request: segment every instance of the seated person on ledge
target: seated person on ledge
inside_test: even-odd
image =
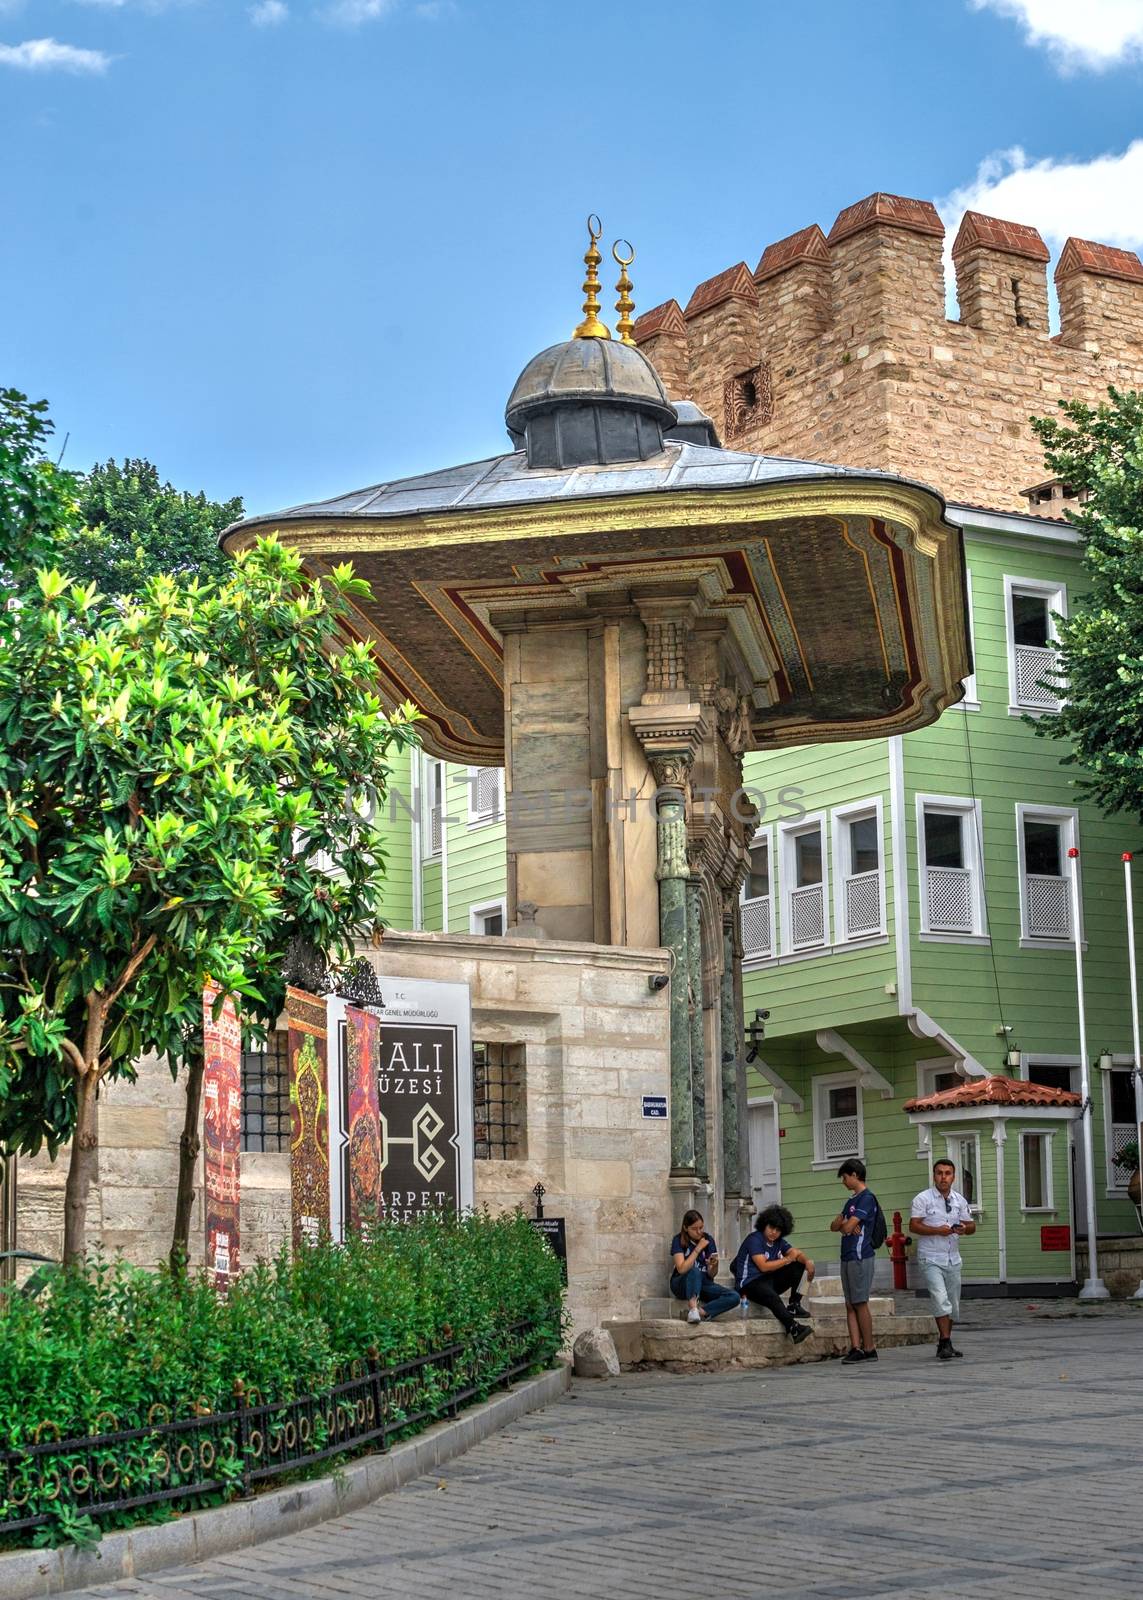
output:
[[[689,1301],[688,1322],[695,1323],[708,1318],[715,1318],[739,1306],[739,1294],[733,1289],[721,1286],[714,1281],[718,1266],[717,1244],[705,1231],[702,1215],[695,1210],[688,1210],[683,1217],[680,1231],[671,1242],[672,1271],[670,1281],[670,1292],[676,1298]]]
[[[814,1263],[788,1241],[794,1225],[792,1215],[782,1206],[774,1205],[764,1209],[756,1218],[755,1227],[740,1246],[732,1267],[734,1282],[743,1297],[768,1309],[796,1344],[810,1336],[811,1330],[796,1319],[808,1319],[811,1315],[802,1302],[800,1288],[804,1276],[809,1283],[815,1274]],[[788,1305],[782,1301],[781,1294],[789,1290]]]

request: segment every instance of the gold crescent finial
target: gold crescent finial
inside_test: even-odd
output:
[[[631,296],[633,285],[627,270],[634,260],[636,253],[630,242],[624,239],[615,241],[612,247],[613,258],[621,269],[620,277],[616,286],[619,296],[615,306],[619,315],[616,327],[616,333],[621,343],[634,347],[635,342],[632,336],[634,324],[630,314],[634,308],[634,302]],[[620,245],[625,246],[626,256],[620,253]]]
[[[598,271],[602,258],[597,243],[602,234],[602,225],[597,215],[591,214],[586,221],[590,240],[589,248],[584,257],[586,276],[582,287],[586,298],[583,305],[584,318],[574,331],[575,338],[611,339],[610,330],[599,320],[598,313],[600,308]]]

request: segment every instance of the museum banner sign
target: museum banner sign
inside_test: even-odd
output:
[[[315,1244],[331,1227],[330,1201],[329,1114],[327,1056],[327,1002],[304,991],[289,987],[286,1002],[290,1080],[291,1130],[290,1163],[292,1236],[295,1251],[304,1243]]]
[[[203,992],[203,1034],[204,1056],[203,1087],[204,1212],[206,1241],[206,1266],[216,1288],[225,1294],[239,1267],[241,1120],[241,1025],[231,996],[219,1003],[220,987],[211,982]]]

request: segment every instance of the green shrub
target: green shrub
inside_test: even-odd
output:
[[[0,1453],[18,1451],[36,1443],[135,1428],[233,1408],[236,1381],[271,1403],[322,1392],[370,1354],[383,1368],[457,1343],[465,1349],[477,1389],[491,1385],[508,1363],[508,1329],[519,1321],[542,1322],[549,1331],[531,1348],[539,1364],[551,1364],[562,1338],[562,1282],[559,1264],[521,1213],[503,1218],[480,1214],[381,1226],[370,1239],[304,1249],[293,1260],[287,1252],[244,1273],[222,1300],[204,1277],[180,1283],[166,1273],[98,1262],[56,1275],[35,1299],[14,1291],[0,1294]],[[12,1505],[0,1465],[0,1524],[28,1514]],[[48,1505],[57,1535],[76,1537],[66,1506]]]

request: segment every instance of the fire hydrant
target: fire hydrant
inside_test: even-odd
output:
[[[889,1248],[890,1259],[893,1267],[893,1286],[895,1290],[903,1290],[907,1288],[907,1251],[912,1243],[911,1238],[902,1232],[902,1216],[900,1211],[894,1211],[893,1216],[893,1230],[886,1242]]]

